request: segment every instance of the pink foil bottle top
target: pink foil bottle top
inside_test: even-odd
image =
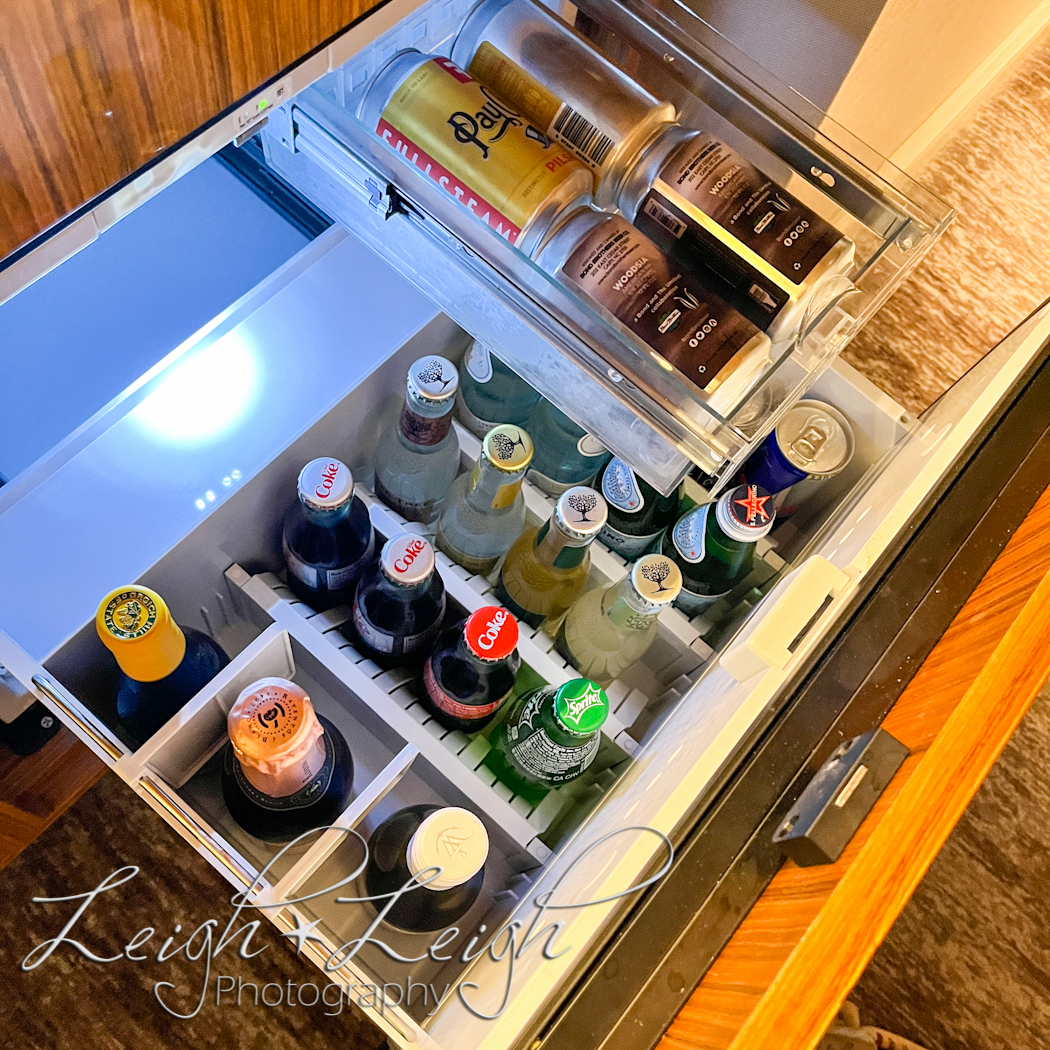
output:
[[[305,786],[325,763],[324,730],[317,717],[308,694],[298,685],[276,676],[258,680],[242,691],[228,714],[228,731],[234,753],[248,781],[261,792],[275,798],[291,795]]]

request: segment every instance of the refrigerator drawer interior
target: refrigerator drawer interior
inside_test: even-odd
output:
[[[583,46],[601,46],[653,96],[672,103],[682,125],[714,134],[832,225],[853,245],[853,265],[814,295],[805,319],[789,333],[776,333],[764,364],[739,382],[727,380],[718,391],[704,392],[664,362],[624,325],[596,309],[460,204],[414,163],[386,144],[356,114],[375,73],[403,48],[447,56],[472,2],[427,0],[360,52],[276,111],[262,134],[268,163],[427,293],[457,323],[495,348],[511,366],[662,490],[668,492],[690,461],[723,484],[791,403],[804,393],[931,246],[953,216],[947,206],[815,112],[796,113],[783,102],[793,94],[686,13],[630,0],[581,7],[577,25],[590,38]]]

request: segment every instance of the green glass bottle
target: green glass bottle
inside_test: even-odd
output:
[[[484,343],[475,340],[466,352],[459,370],[459,389],[456,402],[457,419],[474,435],[483,439],[490,429],[501,423],[512,423],[526,428],[533,408],[541,399],[541,395],[514,371],[496,357]]]
[[[527,801],[539,801],[549,790],[575,779],[584,773],[594,759],[600,745],[601,729],[609,713],[609,702],[604,690],[594,682],[584,678],[576,678],[556,688],[548,685],[526,694],[515,701],[492,735],[491,748],[484,763],[505,785]]]
[[[680,496],[680,486],[670,496],[663,496],[619,458],[613,458],[604,467],[595,486],[602,494],[608,505],[608,520],[599,537],[606,545],[626,560],[632,561],[651,550],[658,543],[663,531],[676,519]]]
[[[689,511],[672,527],[667,530],[662,541],[662,553],[674,561],[681,572],[684,584],[674,604],[687,616],[696,616],[732,591],[751,571],[756,542],[771,530],[775,518],[772,497],[765,489],[755,485],[741,485],[722,495],[716,502],[703,504]]]

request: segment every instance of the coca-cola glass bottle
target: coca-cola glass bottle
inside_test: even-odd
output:
[[[363,569],[374,558],[375,536],[367,509],[354,492],[354,479],[349,469],[341,461],[326,457],[313,460],[304,466],[298,478],[298,501],[288,512],[284,522],[282,543],[290,587],[302,600],[317,610],[325,610],[351,602],[357,580]]]
[[[365,569],[354,596],[351,619],[341,630],[362,653],[386,669],[406,665],[421,665],[438,635],[445,612],[446,598],[443,581],[435,569],[434,548],[424,537],[410,533],[404,533],[388,540],[381,552],[379,560]]]
[[[489,839],[484,825],[474,813],[462,808],[420,804],[402,809],[379,826],[369,840],[365,883],[372,907],[381,913],[391,897],[408,886],[397,898],[383,918],[397,928],[412,932],[433,932],[453,925],[467,912],[477,899],[484,881],[484,867],[489,851]],[[422,885],[409,885],[417,879]]]
[[[474,733],[484,728],[511,694],[520,663],[517,647],[519,625],[511,613],[496,605],[476,610],[462,623],[442,633],[424,667],[420,700],[438,722],[447,729]]]
[[[301,687],[280,677],[263,678],[241,691],[226,720],[230,739],[223,757],[221,780],[223,797],[230,814],[247,833],[265,841],[290,841],[309,829],[331,825],[347,806],[352,793],[353,761],[344,737],[328,719],[316,713],[308,695]]]

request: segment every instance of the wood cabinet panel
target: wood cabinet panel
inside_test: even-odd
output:
[[[379,0],[8,0],[0,5],[0,236],[0,258],[88,200],[128,176],[252,92],[372,8]]]

